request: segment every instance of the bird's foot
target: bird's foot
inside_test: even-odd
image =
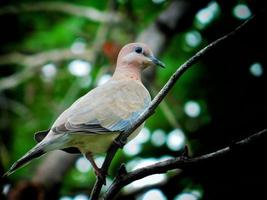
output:
[[[104,171],[100,168],[98,167],[93,158],[93,154],[90,152],[89,152],[85,154],[86,157],[91,164],[98,179],[99,179],[104,183],[102,184],[106,185],[106,175]]]

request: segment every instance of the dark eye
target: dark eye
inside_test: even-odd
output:
[[[143,53],[143,51],[142,47],[136,47],[135,50],[135,52],[139,54]]]

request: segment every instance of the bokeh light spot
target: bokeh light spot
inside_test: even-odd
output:
[[[179,150],[183,148],[185,143],[185,136],[182,130],[180,129],[175,129],[169,133],[167,139],[167,145],[169,149],[175,151]]]
[[[138,198],[138,200],[167,200],[166,196],[165,196],[161,190],[157,189],[152,189],[148,191],[145,194]]]
[[[197,102],[193,101],[189,101],[185,103],[184,109],[185,113],[190,117],[198,117],[200,114],[201,110],[200,106]]]
[[[98,86],[102,85],[108,81],[111,77],[111,75],[109,74],[105,74],[101,76],[97,83]]]
[[[68,69],[71,74],[75,76],[81,77],[82,76],[86,76],[90,73],[92,66],[91,68],[91,64],[85,61],[81,60],[74,60],[68,65]]]
[[[141,152],[142,148],[141,144],[135,142],[135,139],[132,140],[124,146],[123,150],[126,155],[131,156],[137,155],[137,154]]]
[[[82,157],[81,157],[76,161],[75,165],[78,171],[83,172],[81,173],[85,173],[89,171],[90,169],[91,171],[91,166],[89,162],[86,158]]]
[[[7,195],[10,190],[11,186],[10,184],[5,184],[3,187],[2,193],[5,195]]]
[[[201,34],[197,31],[191,31],[187,33],[186,32],[185,39],[186,43],[191,47],[196,47],[201,43],[202,39],[202,38]]]
[[[180,194],[179,194],[173,199],[176,200],[197,200],[201,199],[202,195],[199,191],[195,190],[195,191],[188,192],[184,192]]]
[[[166,133],[161,129],[157,129],[152,133],[151,138],[151,142],[153,145],[158,147],[164,145],[164,144],[166,141]]]
[[[165,180],[166,180],[166,174],[155,174],[136,181],[135,181],[127,186],[126,185],[125,190],[130,191],[133,189],[155,184],[159,183]],[[154,164],[160,160],[153,158],[147,158],[145,159],[135,159],[135,161],[134,162],[130,162],[126,164],[127,169],[134,170]]]
[[[90,76],[86,76],[79,78],[78,81],[81,88],[89,88],[92,83],[92,77]]]
[[[145,186],[152,185],[159,183],[165,180],[166,180],[166,175],[164,174],[153,174],[155,175],[151,175],[139,180],[135,181],[128,186],[131,188],[141,188]]]
[[[113,182],[113,180],[111,178],[107,177],[106,178],[106,185],[103,185],[102,190],[101,188],[101,192],[104,192],[102,193],[106,192]]]
[[[56,75],[57,73],[57,69],[55,65],[51,63],[44,65],[41,69],[42,74],[43,78],[45,81],[49,81],[53,79]]]
[[[82,54],[85,50],[86,46],[85,42],[82,38],[78,38],[78,40],[77,38],[71,46],[71,52],[75,54]]]
[[[164,0],[152,0],[152,2],[156,4],[160,4],[166,1]]]
[[[72,200],[72,198],[68,196],[63,196],[58,199],[60,200]]]
[[[150,138],[150,130],[148,128],[144,127],[140,132],[134,139],[136,143],[142,144],[147,142]]]
[[[255,63],[253,63],[250,67],[249,69],[250,73],[254,76],[259,77],[263,74],[263,68],[261,64],[257,62]]]
[[[75,200],[89,200],[89,197],[87,195],[83,194],[80,194],[76,196],[72,199]]]
[[[235,6],[233,10],[233,13],[236,18],[243,20],[249,18],[252,14],[250,10],[247,5],[243,4],[239,4]]]
[[[132,156],[136,155],[140,153],[142,149],[142,144],[146,143],[150,138],[150,130],[148,128],[144,127],[136,137],[128,143],[127,143],[123,149],[124,153],[130,156]]]
[[[135,158],[131,160],[126,163],[126,167],[127,171],[132,171],[137,165],[141,159],[142,158],[136,157]]]
[[[220,11],[220,8],[217,2],[213,1],[208,4],[208,6],[198,11],[196,15],[197,24],[198,28],[203,28],[212,22],[216,17]]]
[[[98,167],[101,167],[104,161],[105,157],[103,156],[98,156],[95,158],[95,162]]]

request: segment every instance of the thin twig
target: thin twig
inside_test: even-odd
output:
[[[148,118],[152,115],[157,107],[165,97],[177,81],[182,75],[188,69],[194,64],[205,56],[209,52],[221,43],[237,34],[250,20],[254,18],[254,16],[248,20],[243,23],[239,26],[233,31],[216,40],[205,47],[199,51],[176,70],[176,72],[172,75],[168,81],[153,100],[150,105],[140,116],[128,129],[120,134],[115,140],[112,144],[108,151],[103,164],[101,168],[102,172],[102,177],[106,177],[108,169],[118,149],[123,147],[131,133],[138,127]],[[102,187],[105,182],[106,181],[98,177],[94,187],[91,194],[91,200],[95,200],[99,198],[100,192]]]
[[[133,171],[123,175],[124,176],[117,176],[114,181],[109,188],[104,198],[106,200],[111,199],[125,186],[135,181],[154,174],[160,174],[165,173],[170,170],[177,169],[184,169],[192,166],[196,166],[196,164],[201,163],[212,160],[217,160],[215,159],[228,155],[232,151],[239,149],[255,141],[260,139],[267,134],[267,128],[261,131],[233,144],[234,148],[231,146],[226,147],[216,151],[193,158],[188,158],[180,157],[156,163]]]
[[[38,2],[29,4],[25,3],[16,5],[11,5],[3,7],[0,10],[0,15],[9,14],[15,14],[23,12],[34,12],[38,11],[61,12],[67,14],[73,15],[78,17],[82,17],[88,20],[98,22],[110,22],[117,23],[120,21],[121,17],[118,15],[114,13],[108,13],[97,10],[97,9],[86,6],[77,5],[69,3],[63,2]]]

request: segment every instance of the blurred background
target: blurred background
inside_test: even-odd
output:
[[[81,96],[93,88],[102,84],[110,78],[115,66],[117,54],[121,47],[127,43],[137,41],[147,43],[153,51],[166,65],[166,69],[148,69],[145,73],[143,79],[152,96],[156,94],[176,69],[201,48],[232,30],[253,15],[258,13],[256,19],[252,21],[237,35],[223,44],[216,47],[198,63],[185,73],[158,108],[138,137],[118,152],[110,169],[107,185],[111,183],[122,161],[130,171],[160,161],[181,155],[185,145],[189,145],[190,155],[195,156],[215,151],[256,132],[266,128],[267,103],[266,30],[266,12],[260,12],[266,8],[264,0],[195,1],[191,0],[113,0],[109,1],[79,0],[44,1],[24,0],[0,0],[0,174],[4,173],[13,163],[35,144],[33,136],[36,131],[48,129],[59,114]],[[266,139],[218,160],[198,165],[187,170],[174,170],[164,174],[154,175],[132,183],[122,190],[117,199],[157,200],[248,199],[266,199],[266,143]],[[95,175],[88,161],[80,155],[72,155],[59,151],[55,151],[33,162],[1,182],[0,199],[13,199],[88,200],[95,180]],[[99,165],[104,160],[104,155],[98,155],[96,160]]]

